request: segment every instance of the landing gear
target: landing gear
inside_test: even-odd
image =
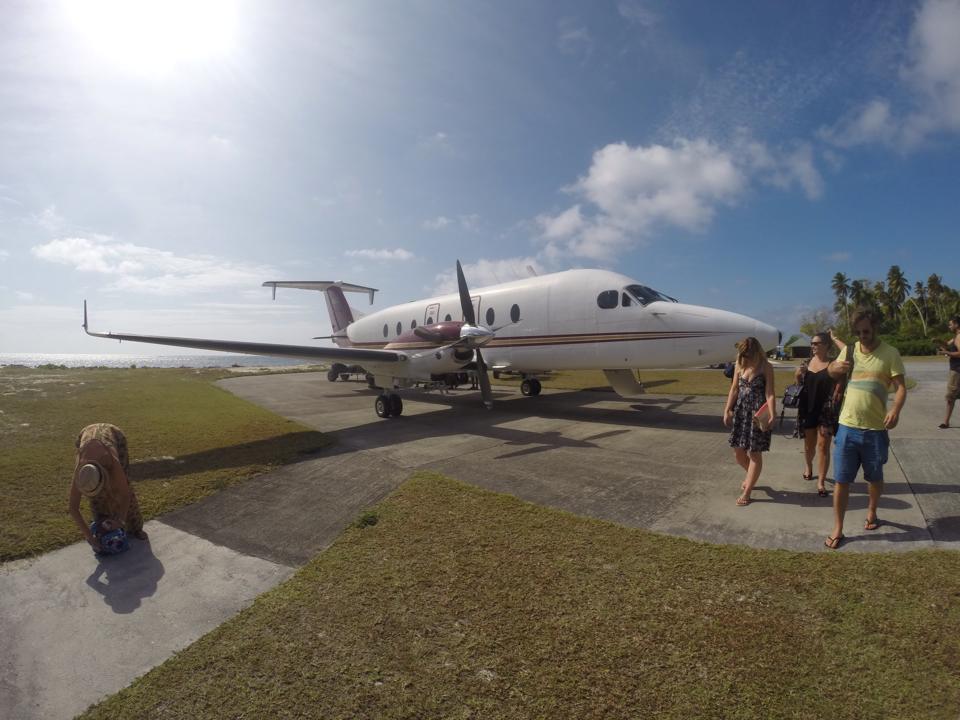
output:
[[[381,418],[397,417],[403,414],[403,405],[401,397],[395,393],[382,393],[375,399],[375,410],[377,415]]]
[[[327,378],[329,382],[334,382],[340,377],[340,373],[337,371],[332,369],[327,372]]]
[[[524,396],[536,396],[540,394],[542,387],[540,381],[535,378],[529,378],[523,380],[521,384],[521,391]]]

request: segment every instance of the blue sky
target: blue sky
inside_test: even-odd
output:
[[[615,269],[685,301],[744,312],[793,333],[804,314],[832,303],[830,280],[836,271],[877,280],[898,263],[911,283],[935,273],[958,288],[957,244],[960,209],[960,0],[766,2],[375,2],[120,0],[11,1],[0,4],[0,352],[143,352],[146,346],[116,345],[81,334],[81,301],[89,300],[94,329],[301,343],[330,330],[322,296],[282,290],[272,302],[264,280],[341,280],[378,287],[377,308],[451,289],[458,257],[472,287],[522,277],[528,264],[543,272],[586,266]]]

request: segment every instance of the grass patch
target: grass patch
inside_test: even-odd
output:
[[[235,482],[316,451],[329,441],[322,435],[236,397],[211,383],[218,378],[237,376],[228,370],[156,369],[29,368],[0,366],[0,505],[0,561],[33,555],[76,541],[80,534],[67,513],[67,501],[74,460],[74,442],[81,428],[91,422],[111,422],[122,428],[128,437],[131,466],[130,474],[146,519],[193,502]]]
[[[88,719],[229,717],[376,718],[818,718],[955,718],[960,689],[960,554],[938,550],[895,554],[798,553],[701,544],[546,509],[421,472],[376,508],[377,525],[351,528],[287,582],[257,599],[249,608],[83,716]]]

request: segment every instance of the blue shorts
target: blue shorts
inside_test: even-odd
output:
[[[883,465],[888,461],[889,437],[887,430],[866,430],[849,427],[841,424],[835,438],[834,460],[835,472],[835,483],[848,484],[854,481],[861,466],[864,472],[864,479],[869,482],[883,482]]]

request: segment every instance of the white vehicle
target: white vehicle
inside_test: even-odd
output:
[[[602,270],[574,270],[538,276],[469,291],[458,260],[457,271],[459,292],[393,306],[356,319],[343,292],[363,292],[372,300],[377,289],[340,282],[318,281],[268,281],[263,286],[293,288],[324,291],[337,348],[96,332],[88,330],[86,302],[83,327],[89,336],[219,351],[327,361],[363,367],[381,391],[374,405],[379,417],[396,417],[402,413],[402,400],[396,390],[416,386],[443,387],[451,374],[476,373],[485,406],[493,406],[487,369],[523,375],[522,394],[536,397],[542,388],[537,377],[554,370],[603,370],[613,389],[627,398],[642,393],[635,369],[704,366],[731,359],[737,339],[754,335],[765,349],[775,348],[781,336],[775,328],[750,317],[708,307],[687,305],[620,274]]]

